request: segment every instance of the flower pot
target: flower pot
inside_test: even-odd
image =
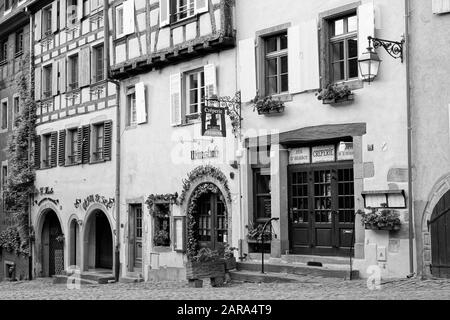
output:
[[[216,261],[200,262],[196,262],[188,261],[186,265],[186,275],[188,280],[196,279],[209,278],[223,277],[225,274],[225,264],[221,259]]]
[[[258,114],[261,115],[279,114],[284,112],[285,107],[284,105],[280,105],[279,107],[268,109],[270,110],[264,110],[258,109]]]

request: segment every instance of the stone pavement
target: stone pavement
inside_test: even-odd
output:
[[[358,300],[387,300],[392,299],[407,300],[412,299],[416,300],[429,299],[435,300],[450,299],[450,280],[429,280],[423,281],[418,279],[383,281],[380,290],[369,290],[365,280],[347,281],[332,279],[307,277],[300,283],[278,284],[266,284],[232,283],[220,288],[212,288],[206,280],[203,288],[189,288],[186,282],[169,282],[126,284],[118,283],[103,285],[82,285],[80,289],[70,289],[64,284],[53,284],[51,279],[40,279],[28,282],[0,282],[0,300],[42,299],[47,300],[112,300],[161,300],[272,300],[276,299],[289,300],[324,300],[334,299],[343,300],[347,299]]]

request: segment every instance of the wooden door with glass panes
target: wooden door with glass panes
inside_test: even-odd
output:
[[[198,201],[198,213],[197,217],[198,235],[199,244],[201,248],[209,248],[213,250],[218,250],[223,249],[224,245],[228,240],[228,231],[227,214],[225,204],[221,195],[209,193],[202,196]]]
[[[354,186],[353,167],[352,163],[338,163],[325,165],[291,166],[289,172],[289,203],[290,239],[291,253],[296,254],[325,255],[339,256],[349,254],[352,248],[355,216],[354,211]]]

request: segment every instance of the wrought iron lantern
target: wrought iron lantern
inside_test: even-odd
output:
[[[358,60],[359,67],[361,75],[364,81],[371,82],[377,77],[379,71],[380,65],[382,61],[374,49],[382,47],[395,59],[400,59],[403,64],[403,46],[405,41],[403,38],[401,42],[398,42],[380,39],[368,36],[369,45],[366,52],[362,54]]]

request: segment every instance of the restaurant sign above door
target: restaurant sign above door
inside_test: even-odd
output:
[[[345,161],[354,159],[354,152],[352,143],[342,143],[338,145],[328,145],[309,147],[293,148],[289,150],[289,165],[296,165],[316,163],[323,163],[339,161]]]

